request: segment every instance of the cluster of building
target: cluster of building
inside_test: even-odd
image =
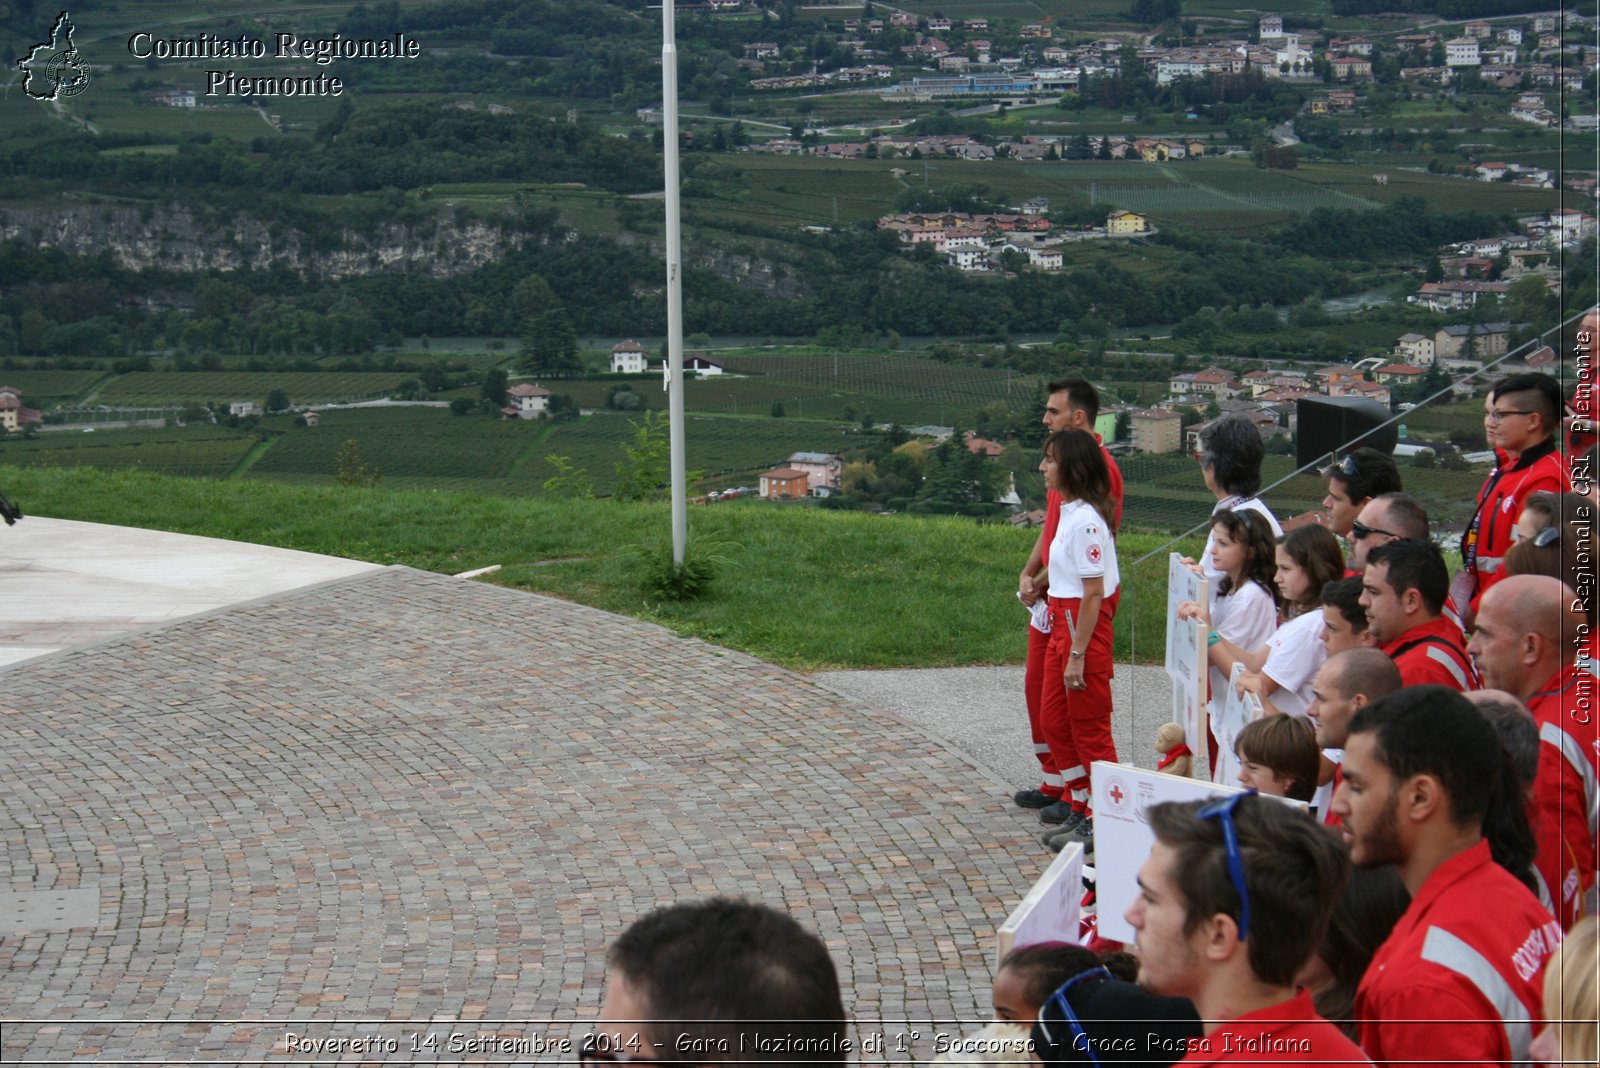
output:
[[[1161,85],[1180,78],[1253,72],[1272,78],[1356,82],[1374,79],[1373,56],[1381,46],[1363,36],[1312,36],[1286,30],[1281,15],[1261,17],[1255,38],[1165,47],[1116,36],[1070,46],[1055,42],[1053,28],[1045,23],[1027,25],[1019,31],[1028,56],[996,55],[985,19],[919,18],[898,12],[887,18],[843,19],[841,40],[866,66],[754,80],[755,88],[782,89],[838,83],[881,81],[893,77],[893,68],[882,61],[909,60],[939,69],[939,76],[917,76],[895,84],[885,98],[923,101],[951,97],[994,96],[1036,96],[1075,90],[1083,80],[1119,74],[1130,44],[1137,59]],[[1526,77],[1534,87],[1579,88],[1585,72],[1558,61],[1563,42],[1555,16],[1539,16],[1519,25],[1473,21],[1459,27],[1457,37],[1428,32],[1399,35],[1384,42],[1395,49],[1441,59],[1439,65],[1402,67],[1402,79],[1445,84],[1469,67],[1494,84],[1516,89]],[[891,57],[873,46],[873,38],[887,29],[915,30],[914,39]],[[746,45],[746,63],[758,67],[783,57],[781,46],[771,41]],[[1576,26],[1578,15],[1565,18]]]
[[[18,388],[9,386],[0,386],[0,427],[4,432],[11,433],[42,425],[44,416],[40,410],[23,406],[22,393]]]
[[[1103,227],[1051,232],[1047,198],[1037,197],[1027,202],[1021,214],[973,214],[961,212],[892,214],[880,217],[877,228],[896,232],[901,245],[910,248],[926,244],[957,270],[984,271],[994,270],[1007,250],[1026,256],[1029,266],[1043,270],[1060,270],[1064,265],[1063,244],[1087,239],[1136,236],[1154,232],[1145,216],[1129,211],[1112,211]]]
[[[1223,414],[1240,413],[1254,421],[1264,438],[1293,435],[1297,402],[1307,397],[1359,398],[1391,407],[1396,389],[1420,385],[1433,366],[1456,375],[1449,385],[1455,398],[1473,394],[1474,384],[1464,373],[1481,370],[1487,362],[1506,356],[1516,325],[1506,322],[1446,325],[1430,335],[1410,331],[1398,338],[1389,357],[1370,357],[1351,365],[1329,365],[1308,372],[1292,369],[1263,368],[1240,375],[1215,367],[1170,376],[1168,398],[1155,408],[1130,411],[1131,446],[1138,452],[1161,453],[1198,449],[1198,435],[1209,423],[1199,423],[1184,429],[1178,408],[1217,405]],[[1553,348],[1545,346],[1496,367],[1497,376],[1535,370],[1553,374],[1557,359]]]

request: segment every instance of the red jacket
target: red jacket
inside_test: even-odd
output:
[[[1561,929],[1530,891],[1491,859],[1487,841],[1483,841],[1443,863],[1429,876],[1369,966],[1359,986],[1355,1008],[1360,1044],[1376,1064],[1499,1065],[1527,1060],[1530,1041],[1542,1022],[1542,978],[1546,961],[1563,939]]]
[[[1497,451],[1497,464],[1486,480],[1479,494],[1476,511],[1463,536],[1461,545],[1463,570],[1473,575],[1476,584],[1473,601],[1498,578],[1505,554],[1513,542],[1513,529],[1527,498],[1538,491],[1565,492],[1571,490],[1570,474],[1553,437],[1520,454],[1515,464],[1507,466],[1505,455]]]
[[[1192,1066],[1242,1063],[1273,1064],[1299,1064],[1310,1062],[1334,1068],[1367,1066],[1371,1063],[1361,1050],[1333,1025],[1316,1014],[1309,992],[1302,991],[1293,999],[1265,1009],[1243,1014],[1225,1022],[1216,1030],[1200,1038],[1190,1039],[1189,1052],[1178,1064]]]
[[[1476,688],[1479,682],[1475,668],[1465,651],[1459,626],[1442,616],[1412,628],[1394,640],[1380,645],[1379,649],[1394,660],[1405,687],[1430,684],[1441,685],[1462,692]]]
[[[1597,684],[1595,676],[1569,665],[1528,698],[1526,703],[1539,728],[1542,743],[1535,786],[1535,830],[1538,847],[1536,864],[1548,887],[1564,929],[1593,909],[1585,907],[1585,897],[1595,889],[1597,862],[1596,836],[1600,829],[1600,710],[1595,707]]]

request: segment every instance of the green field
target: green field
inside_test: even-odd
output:
[[[30,406],[39,407],[68,402],[83,396],[99,381],[107,376],[103,371],[68,371],[0,370],[0,384],[14,387],[20,390],[25,401]]]
[[[739,649],[796,669],[862,668],[1019,663],[1025,654],[1025,622],[1014,596],[1016,573],[1037,535],[1033,531],[947,518],[884,517],[748,501],[690,510],[690,547],[719,559],[710,594],[688,603],[662,603],[640,586],[641,554],[669,541],[668,505],[498,497],[480,493],[419,492],[171,479],[137,471],[43,470],[4,466],[0,445],[0,484],[32,515],[198,534],[448,573],[501,564],[491,581],[537,591],[656,622],[680,634]],[[1120,662],[1161,660],[1167,562],[1163,549],[1142,567],[1126,566],[1115,648]],[[1161,547],[1164,538],[1124,534],[1118,552],[1129,561]],[[1196,552],[1198,541],[1177,547]]]
[[[0,462],[19,467],[90,468],[106,471],[135,469],[160,474],[203,479],[224,479],[238,466],[255,443],[255,438],[226,428],[205,426],[170,429],[95,429],[92,434],[78,431],[49,431],[33,439],[15,438],[0,439]]]
[[[1549,210],[1566,200],[1578,205],[1577,195],[1429,174],[1424,170],[1356,164],[1308,163],[1291,172],[1262,170],[1246,159],[1178,160],[1163,164],[1123,161],[1073,161],[845,160],[749,155],[715,165],[715,176],[698,184],[702,194],[684,199],[687,223],[715,227],[730,221],[783,228],[854,224],[893,211],[898,195],[914,187],[984,186],[999,203],[1016,205],[1041,194],[1060,205],[1089,203],[1150,213],[1157,222],[1211,229],[1260,230],[1319,208],[1363,209],[1409,195],[1423,197],[1435,210],[1525,213]],[[1387,185],[1376,184],[1374,173],[1387,174]],[[566,198],[554,200],[568,215]]]
[[[416,376],[407,372],[189,372],[133,372],[113,379],[98,391],[97,400],[103,404],[128,406],[197,403],[227,403],[247,400],[260,405],[273,389],[284,389],[293,404],[353,402],[388,396],[400,382]]]

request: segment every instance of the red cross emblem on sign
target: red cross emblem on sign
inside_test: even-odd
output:
[[[1116,805],[1120,805],[1125,795],[1118,784],[1113,784],[1109,791],[1109,796]]]
[[[1099,546],[1095,545],[1090,545],[1085,553],[1091,563],[1099,563],[1101,556],[1101,550]]]

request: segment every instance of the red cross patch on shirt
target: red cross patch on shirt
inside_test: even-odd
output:
[[[1086,557],[1091,564],[1099,564],[1102,554],[1099,545],[1091,545],[1086,548]]]

